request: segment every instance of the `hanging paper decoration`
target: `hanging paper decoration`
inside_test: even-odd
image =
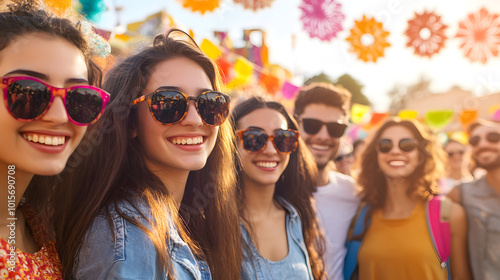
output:
[[[254,11],[256,11],[259,9],[263,9],[272,5],[272,2],[275,0],[232,0],[237,4],[241,4],[243,5],[245,9],[250,9]]]
[[[498,56],[500,45],[500,22],[499,15],[490,13],[484,8],[474,14],[469,14],[467,18],[459,23],[459,29],[455,37],[463,39],[460,45],[463,50],[466,57],[472,62],[479,61],[485,64],[489,58]]]
[[[341,3],[337,2],[337,0],[304,0],[299,7],[302,10],[302,14],[300,18],[303,23],[304,28],[309,34],[310,38],[318,38],[324,41],[329,41],[337,36],[337,33],[343,30],[342,23],[344,21],[345,17],[341,10]]]
[[[471,109],[469,110],[463,110],[460,114],[460,118],[459,116],[460,122],[463,126],[466,126],[474,121],[478,118],[478,111],[475,109]]]
[[[446,38],[444,33],[447,26],[441,22],[441,16],[436,15],[434,12],[428,12],[426,11],[421,14],[415,13],[414,18],[408,21],[408,27],[405,33],[408,37],[407,47],[413,47],[415,55],[430,57],[439,52],[444,45]]]
[[[400,112],[399,110],[398,117],[401,119],[416,119],[418,115],[418,112],[414,110],[401,110]]]
[[[219,7],[220,1],[218,0],[184,0],[182,4],[184,8],[188,8],[192,10],[194,12],[199,12],[203,15],[206,12],[211,12],[215,9]]]
[[[264,73],[263,72],[260,76],[259,83],[265,88],[268,93],[273,95],[281,89],[280,84],[280,80],[276,77],[272,75]]]
[[[66,12],[71,6],[72,2],[71,0],[44,0],[44,3],[51,11],[60,16],[63,16]]]
[[[200,45],[200,47],[203,51],[210,59],[214,60],[221,56],[222,54],[222,52],[219,47],[214,44],[209,40],[208,39],[204,39]]]
[[[351,108],[351,122],[355,124],[358,124],[362,122],[363,118],[370,110],[370,106],[354,103]]]
[[[282,95],[285,99],[290,100],[292,100],[298,93],[300,88],[299,87],[294,85],[287,81],[285,81],[282,87]]]
[[[93,22],[98,22],[101,18],[102,14],[106,11],[106,6],[104,2],[104,0],[79,0],[81,7],[81,11],[79,12],[83,15],[89,20]]]
[[[425,116],[425,123],[431,127],[437,128],[441,128],[445,126],[452,120],[454,113],[452,110],[431,110],[433,111],[428,111]]]
[[[346,39],[351,45],[350,51],[358,54],[358,58],[366,62],[371,61],[376,62],[378,58],[384,56],[384,49],[390,46],[386,38],[388,37],[390,33],[383,29],[383,23],[377,21],[373,18],[367,18],[364,14],[361,21],[355,21],[355,26],[350,31],[350,36]]]

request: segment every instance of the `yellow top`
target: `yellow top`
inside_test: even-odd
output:
[[[376,210],[373,215],[369,228],[364,238],[358,255],[359,271],[359,279],[364,280],[399,280],[403,279],[408,280],[447,280],[447,275],[446,268],[441,268],[440,262],[433,246],[427,225],[425,213],[425,203],[423,202],[418,204],[412,212],[409,217],[400,219],[387,219],[383,218],[382,210]]]

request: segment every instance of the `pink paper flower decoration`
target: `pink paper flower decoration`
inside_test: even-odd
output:
[[[461,38],[462,42],[460,46],[464,51],[467,58],[472,61],[479,61],[486,64],[488,58],[498,56],[500,44],[500,20],[498,14],[490,14],[484,7],[481,10],[474,14],[469,14],[466,19],[459,23],[459,29],[456,35],[457,38]]]
[[[272,3],[275,0],[232,0],[237,4],[241,4],[243,5],[245,9],[252,9],[250,10],[256,11],[259,9],[264,9],[262,8],[270,7]]]
[[[441,17],[432,12],[428,12],[426,11],[421,14],[415,13],[414,18],[408,21],[408,27],[405,33],[408,37],[407,47],[413,47],[415,55],[430,57],[440,51],[446,40],[446,36],[444,33],[448,25],[442,24]]]
[[[330,41],[331,39],[336,37],[339,31],[343,30],[342,23],[345,17],[341,10],[341,4],[335,0],[304,0],[299,7],[302,11],[301,19],[303,23],[304,28],[309,34],[311,38],[316,37],[324,41]]]

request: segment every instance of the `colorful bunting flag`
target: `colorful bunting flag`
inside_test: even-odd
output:
[[[294,99],[295,97],[298,93],[300,88],[287,81],[286,80],[283,84],[282,89],[282,94],[285,99],[290,100]]]
[[[464,126],[466,126],[474,121],[478,118],[478,111],[475,109],[471,109],[467,110],[463,110],[460,114],[459,119],[460,119],[460,123]]]
[[[418,112],[414,110],[401,110],[400,112],[399,110],[398,117],[401,119],[416,119],[418,115]]]
[[[428,126],[435,128],[441,128],[447,125],[452,119],[455,113],[451,110],[431,110],[426,113],[425,117],[425,121]]]
[[[351,108],[351,122],[355,124],[358,124],[362,122],[364,117],[370,110],[370,106],[354,103]]]
[[[222,52],[219,47],[214,44],[209,40],[208,39],[204,39],[200,45],[200,47],[203,51],[210,59],[214,60],[218,58],[222,55]]]

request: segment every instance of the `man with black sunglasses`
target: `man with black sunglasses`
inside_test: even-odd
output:
[[[345,243],[349,226],[359,204],[359,200],[356,196],[354,180],[349,176],[334,171],[331,161],[339,155],[339,145],[348,125],[351,94],[345,89],[328,84],[320,83],[315,83],[301,89],[295,101],[295,114],[299,123],[300,135],[305,142],[315,159],[319,171],[317,179],[319,185],[314,195],[318,219],[325,236],[327,248],[324,256],[325,270],[331,280],[342,280],[345,254],[346,254]]]
[[[469,226],[468,233],[469,257],[473,274],[475,280],[488,280],[499,279],[500,275],[500,155],[500,123],[480,120],[471,125],[468,129],[469,137],[469,141],[472,151],[472,158],[475,162],[477,166],[486,170],[486,175],[470,183],[463,183],[454,188],[448,195],[453,200],[462,204],[466,211]]]

